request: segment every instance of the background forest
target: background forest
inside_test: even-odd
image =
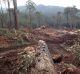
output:
[[[14,28],[15,26],[14,24],[18,23],[19,25],[17,26],[22,28],[25,27],[31,27],[35,28],[43,25],[48,25],[52,26],[56,28],[67,28],[65,27],[72,28],[80,28],[80,10],[75,7],[77,6],[69,7],[63,8],[65,7],[52,6],[36,5],[33,1],[29,0],[25,3],[27,4],[23,6],[18,6],[17,8],[17,4],[16,2],[18,1],[14,0],[13,0],[13,4],[14,8],[12,8],[11,9],[10,4],[12,1],[10,0],[1,0],[0,5],[0,27],[2,28],[6,27],[4,28]],[[4,9],[3,3],[5,4],[5,8]],[[13,15],[17,14],[16,15],[16,16]],[[16,4],[16,8],[15,6]]]

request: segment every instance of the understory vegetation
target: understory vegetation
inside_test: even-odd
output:
[[[30,33],[27,33],[23,30],[17,30],[13,29],[13,30],[4,29],[0,29],[0,36],[1,40],[0,38],[1,42],[0,40],[1,43],[3,40],[3,45],[4,45],[6,41],[8,45],[9,43],[9,47],[13,47],[25,45],[29,44],[29,41],[27,39],[27,35]],[[2,46],[1,45],[1,47],[2,47]]]

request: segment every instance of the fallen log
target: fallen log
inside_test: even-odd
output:
[[[36,64],[35,68],[38,70],[37,74],[57,74],[53,65],[53,63],[52,59],[50,55],[50,53],[48,49],[47,45],[43,40],[39,40],[38,44],[38,48],[37,48],[36,52],[40,54],[36,57]],[[34,73],[33,72],[33,74],[34,74]]]

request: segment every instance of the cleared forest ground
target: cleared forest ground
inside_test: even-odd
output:
[[[35,29],[28,31],[26,28],[22,34],[22,30],[21,32],[17,32],[17,34],[12,33],[14,34],[14,37],[8,38],[8,36],[4,35],[1,34],[0,37],[0,74],[18,74],[18,68],[20,64],[20,61],[19,61],[17,53],[24,49],[28,46],[30,47],[34,47],[35,51],[37,46],[38,40],[42,40],[46,41],[47,44],[53,60],[55,68],[58,74],[80,74],[80,68],[79,68],[80,66],[75,63],[75,61],[77,62],[77,59],[76,61],[75,59],[75,55],[71,52],[66,50],[65,46],[66,47],[70,47],[74,45],[75,43],[76,40],[77,42],[79,35],[78,37],[77,30],[72,30],[60,29],[46,28],[48,27],[42,28],[43,27]],[[15,48],[10,48],[12,47],[11,44],[12,43],[14,42],[15,44],[15,40],[19,39],[19,37],[22,42],[23,40],[23,45],[21,41],[19,43],[21,42],[21,44],[17,46],[17,44]],[[24,44],[25,43],[27,42],[29,44]]]

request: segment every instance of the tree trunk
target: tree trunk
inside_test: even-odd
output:
[[[1,19],[2,29],[4,26],[3,20],[4,18],[3,14],[2,3],[1,5]]]
[[[14,10],[14,17],[15,25],[15,29],[18,29],[19,25],[18,27],[18,19],[17,8],[17,1],[15,0],[13,0]]]
[[[29,26],[30,24],[29,28],[32,28],[32,24],[31,13],[31,9],[29,9]]]
[[[36,56],[36,65],[35,68],[39,71],[36,73],[31,72],[34,74],[57,74],[57,73],[54,67],[54,63],[52,59],[49,51],[48,48],[47,43],[46,45],[45,41],[41,40],[39,40],[37,50],[36,49],[37,54],[40,54]],[[35,72],[35,71],[34,70],[34,72]]]
[[[11,15],[10,8],[10,4],[9,0],[7,0],[8,4],[8,6],[9,18],[10,19],[9,22],[9,28],[11,25]]]

